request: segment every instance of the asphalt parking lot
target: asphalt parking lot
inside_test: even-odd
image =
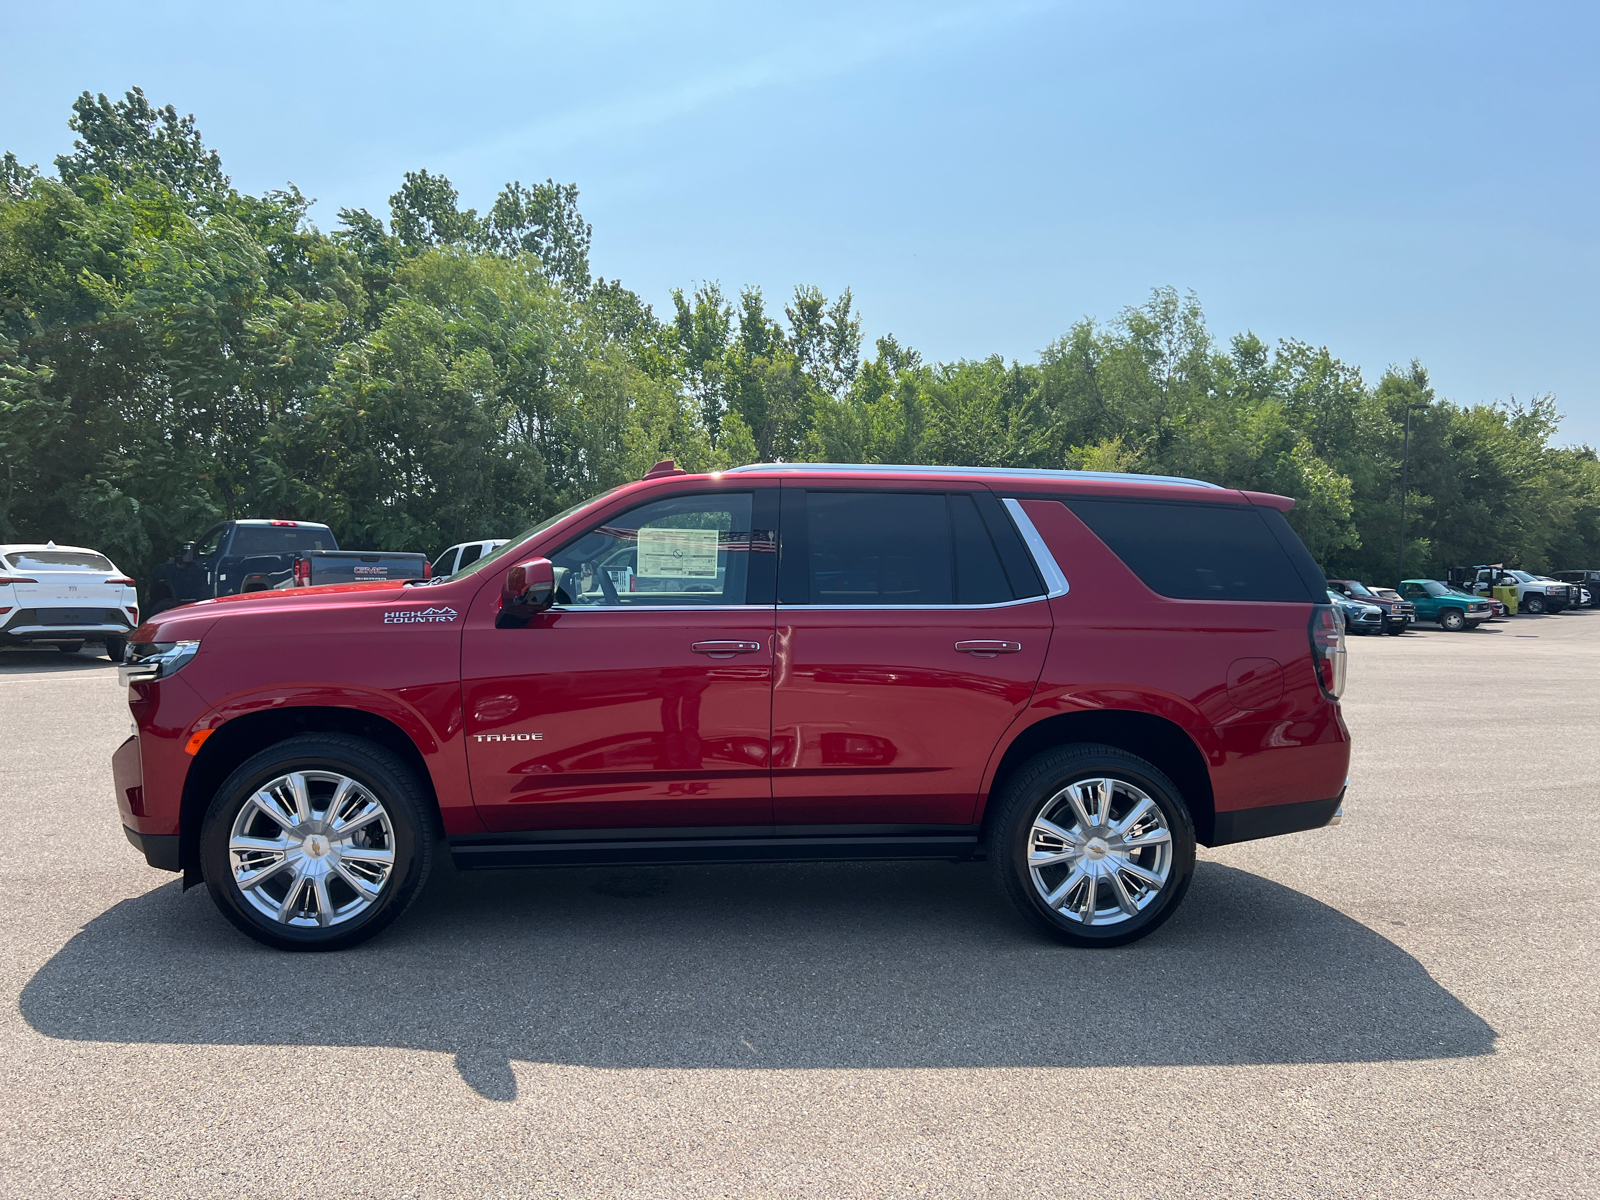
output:
[[[1357,747],[1342,827],[1205,852],[1184,910],[1149,940],[1116,951],[1070,951],[1035,939],[991,889],[983,865],[827,866],[439,875],[413,913],[379,940],[343,955],[289,956],[234,933],[204,895],[146,867],[120,833],[107,760],[130,722],[109,662],[47,651],[0,651],[3,958],[0,1030],[0,1188],[5,1196],[1384,1196],[1600,1196],[1600,861],[1600,611],[1497,622],[1472,633],[1353,639],[1345,710]]]

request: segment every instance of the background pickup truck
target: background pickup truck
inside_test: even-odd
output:
[[[296,555],[291,579],[275,586],[280,588],[292,586],[300,587],[347,583],[376,582],[392,582],[431,577],[431,569],[425,555],[418,553],[398,553],[326,550],[311,550]]]
[[[394,554],[365,551],[340,552],[332,531],[324,524],[279,520],[243,519],[220,522],[207,530],[197,543],[184,543],[177,556],[153,568],[148,607],[152,615],[195,600],[295,586],[296,562],[310,555],[316,558],[305,581],[332,583],[369,579],[376,581],[424,578],[427,560],[423,554]]]

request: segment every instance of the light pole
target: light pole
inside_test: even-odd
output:
[[[1409,435],[1412,412],[1429,406],[1424,403],[1405,405],[1405,431],[1403,444],[1402,481],[1400,504],[1399,543],[1397,557],[1397,577],[1396,584],[1397,590],[1404,578],[1405,521],[1406,503],[1408,485]]]

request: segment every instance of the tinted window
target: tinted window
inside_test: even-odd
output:
[[[963,604],[984,604],[1011,601],[1014,597],[994,542],[971,496],[952,493],[949,497],[949,509],[954,545],[957,587],[957,602]]]
[[[33,550],[13,552],[9,557],[13,569],[22,570],[36,569],[41,570],[76,571],[111,573],[115,569],[109,560],[96,553],[84,551],[66,551]]]
[[[1309,590],[1298,565],[1289,559],[1278,536],[1254,507],[1168,504],[1104,500],[1070,500],[1067,506],[1153,590],[1168,597],[1190,599],[1308,602],[1319,599],[1324,588]]]
[[[431,565],[432,573],[436,576],[441,576],[453,573],[454,569],[454,560],[457,554],[457,548],[452,547],[440,555]]]
[[[953,555],[946,497],[942,494],[809,492],[806,497],[811,603],[821,605],[946,605],[954,603]]]
[[[474,543],[462,547],[458,568],[463,568],[481,557],[484,551],[484,543]]]
[[[558,604],[577,607],[647,605],[738,605],[748,603],[750,567],[753,554],[771,554],[771,531],[758,535],[752,529],[752,496],[748,493],[719,493],[669,498],[635,508],[586,533],[553,556]]]
[[[303,526],[237,526],[228,552],[230,557],[265,555],[282,555],[337,548],[328,529]]]
[[[1403,586],[1403,593],[1405,597],[1412,598],[1425,598],[1427,593],[1420,584],[1408,583]]]
[[[210,557],[217,552],[221,540],[227,530],[227,526],[219,525],[208,531],[197,545],[195,552],[197,557]]]

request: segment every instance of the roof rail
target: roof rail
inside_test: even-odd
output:
[[[885,473],[928,472],[966,477],[1022,477],[1061,480],[1105,480],[1219,489],[1220,485],[1192,478],[1119,472],[1056,470],[1032,468],[1015,468],[919,465],[814,463],[759,463],[729,469],[725,474],[771,471],[785,471],[801,473]]]

